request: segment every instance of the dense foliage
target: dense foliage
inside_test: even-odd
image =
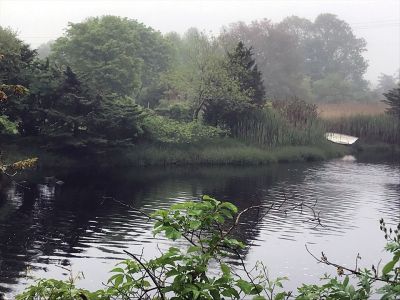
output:
[[[322,280],[326,282],[320,285],[301,285],[296,293],[284,291],[282,283],[288,278],[271,279],[261,261],[254,269],[249,270],[243,260],[243,250],[248,246],[235,238],[234,233],[242,215],[262,207],[251,207],[239,212],[236,206],[228,202],[221,202],[204,195],[201,200],[179,203],[166,210],[160,210],[147,216],[154,221],[154,235],[161,234],[173,241],[182,240],[180,247],[171,247],[155,258],[148,260],[143,255],[135,254],[125,251],[130,258],[120,263],[110,272],[114,273],[108,280],[105,288],[92,292],[76,287],[75,282],[77,278],[71,275],[69,280],[41,279],[17,296],[17,300],[61,299],[65,300],[82,299],[99,299],[103,300],[116,299],[208,299],[212,300],[223,299],[249,299],[260,300],[264,299],[277,300],[293,298],[300,300],[339,299],[368,299],[380,293],[382,299],[393,300],[400,296],[400,281],[398,263],[400,256],[400,223],[395,230],[388,228],[383,220],[379,221],[388,243],[385,248],[392,255],[392,259],[384,265],[382,270],[370,269],[350,269],[330,262],[323,252],[320,259],[315,257],[317,261],[335,267],[338,273],[337,277],[325,276]],[[230,263],[233,257],[237,257],[242,263],[234,268]],[[383,283],[378,289],[373,288],[376,282]],[[350,276],[354,277],[355,286],[350,281]]]
[[[367,82],[362,78],[367,68],[367,62],[362,55],[366,48],[366,43],[364,39],[355,36],[349,24],[331,14],[321,14],[314,21],[294,16],[286,18],[282,22],[275,24],[266,19],[248,24],[241,22],[232,24],[224,30],[221,36],[222,43],[229,45],[238,41],[245,41],[246,45],[254,48],[255,58],[260,71],[261,71],[268,96],[273,99],[283,99],[290,97],[312,98],[318,101],[332,101],[365,100],[368,96]],[[346,92],[338,94],[334,86],[346,86]],[[332,78],[336,80],[336,84],[330,83]]]
[[[171,33],[164,35],[134,20],[112,16],[94,17],[79,23],[70,24],[62,37],[39,48],[39,54],[18,38],[13,30],[0,28],[1,57],[0,62],[0,134],[18,134],[37,139],[49,149],[63,150],[63,153],[102,152],[107,147],[145,143],[188,144],[194,145],[226,135],[257,147],[315,145],[323,141],[323,127],[316,113],[316,108],[310,101],[330,101],[354,99],[366,99],[367,86],[363,78],[367,65],[362,56],[366,41],[356,37],[347,23],[330,14],[322,14],[314,22],[296,17],[290,17],[277,24],[264,20],[249,24],[237,23],[225,29],[217,38],[193,28],[182,35]],[[5,85],[26,87],[31,92],[22,94],[11,101],[6,101]],[[396,103],[396,91],[385,94],[389,105]],[[397,136],[390,131],[384,141],[397,142]],[[385,77],[379,89],[383,91],[390,80]],[[363,138],[364,132],[345,130]]]
[[[386,97],[383,101],[384,102],[388,105],[387,113],[394,116],[395,117],[400,118],[400,83],[397,87],[390,90],[386,93],[382,94]]]
[[[57,40],[52,46],[52,56],[56,63],[69,66],[77,73],[79,78],[84,78],[92,90],[102,94],[116,94],[120,96],[127,96],[136,98],[157,79],[157,75],[168,67],[169,59],[169,46],[159,33],[148,27],[133,20],[111,16],[103,17],[89,18],[85,22],[69,25],[65,35]]]

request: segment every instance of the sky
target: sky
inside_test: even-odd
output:
[[[321,13],[333,13],[350,24],[353,28],[356,36],[365,38],[367,42],[367,50],[364,54],[369,63],[369,67],[365,76],[374,86],[380,73],[391,74],[399,73],[400,65],[400,0],[299,0],[295,1],[279,0],[244,0],[238,1],[216,0],[212,1],[204,0],[105,0],[0,0],[0,26],[9,27],[18,32],[19,38],[35,47],[43,43],[61,36],[69,22],[75,23],[80,22],[91,16],[116,15],[135,19],[164,33],[172,31],[183,33],[190,27],[195,27],[213,34],[218,34],[222,26],[239,21],[249,22],[265,18],[278,22],[288,16],[295,15],[313,20]]]

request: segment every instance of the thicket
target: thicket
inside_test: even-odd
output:
[[[40,300],[44,299],[61,300],[94,299],[98,300],[123,299],[188,299],[209,300],[227,299],[280,300],[285,299],[314,300],[325,299],[356,300],[369,299],[380,295],[381,299],[394,300],[400,296],[400,269],[398,265],[400,257],[400,223],[394,230],[386,226],[384,220],[380,220],[380,228],[384,233],[387,244],[384,249],[391,254],[392,258],[384,264],[382,270],[372,265],[371,269],[351,268],[331,262],[323,252],[320,258],[316,256],[307,248],[306,249],[318,262],[331,266],[336,269],[338,276],[334,277],[326,275],[322,278],[323,284],[304,284],[295,292],[284,291],[283,282],[289,278],[283,277],[273,279],[269,276],[265,266],[260,262],[250,269],[244,261],[243,252],[248,246],[234,237],[234,233],[242,215],[255,210],[260,221],[272,209],[281,209],[273,206],[266,207],[254,206],[239,212],[236,206],[228,202],[222,202],[204,195],[200,201],[192,201],[176,204],[165,210],[159,210],[150,215],[141,212],[154,222],[154,235],[162,234],[168,239],[182,242],[187,246],[173,247],[161,252],[160,256],[147,260],[143,254],[136,254],[125,251],[129,258],[118,264],[112,271],[112,275],[105,284],[105,288],[92,292],[75,286],[76,277],[71,273],[69,280],[40,279],[15,298],[19,300]],[[309,209],[314,213],[317,226],[321,222],[313,207],[303,203],[294,205],[291,210]],[[240,265],[232,266],[232,258],[237,260]],[[127,205],[117,200],[113,200],[122,205]]]
[[[149,113],[145,118],[143,122],[143,129],[147,138],[151,141],[170,144],[195,144],[203,142],[212,141],[227,136],[229,132],[218,127],[208,126],[195,121],[187,122],[182,122],[157,115],[153,113]]]

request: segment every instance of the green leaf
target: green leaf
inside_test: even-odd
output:
[[[213,290],[209,290],[211,291],[209,292],[212,297],[213,300],[219,300],[221,299],[219,291],[215,289],[211,289]]]
[[[123,281],[124,275],[122,274],[118,274],[114,281],[114,284],[117,288]]]
[[[281,292],[277,294],[276,295],[274,299],[275,300],[281,300],[286,299],[284,298],[288,295],[287,294],[286,292]]]
[[[239,279],[236,284],[245,294],[250,294],[251,290],[252,290],[253,286],[252,284],[242,279]]]
[[[349,281],[349,277],[347,275],[343,282],[343,286],[346,287],[348,285]]]
[[[400,251],[398,251],[394,256],[392,260],[393,261],[391,261],[385,265],[382,271],[383,275],[386,275],[394,269],[395,264],[399,261],[400,257]]]
[[[169,227],[166,228],[165,233],[166,237],[170,239],[175,240],[181,237],[181,233],[174,228],[169,226]]]
[[[201,221],[197,220],[191,220],[193,221],[189,221],[189,228],[195,230],[199,229],[201,225]]]
[[[237,213],[238,209],[235,205],[229,202],[224,202],[219,206],[222,208],[226,208],[233,212],[233,213]]]
[[[197,246],[190,246],[187,251],[187,253],[191,253],[200,251],[201,249],[201,247]]]
[[[230,276],[230,270],[229,266],[223,263],[221,263],[221,269],[223,273],[223,275],[227,277]]]
[[[178,275],[180,273],[175,269],[173,269],[169,271],[165,274],[167,278],[170,277]]]

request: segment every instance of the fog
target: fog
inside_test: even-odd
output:
[[[375,84],[380,73],[393,74],[397,72],[400,66],[400,1],[247,1],[121,1],[96,1],[92,0],[78,1],[38,1],[0,0],[0,26],[12,28],[19,33],[19,37],[36,48],[41,44],[57,38],[62,35],[69,22],[79,22],[91,16],[98,16],[106,14],[122,16],[137,20],[164,33],[172,31],[182,33],[192,26],[218,35],[221,27],[237,21],[249,22],[266,18],[278,23],[287,16],[295,15],[312,20],[320,13],[333,13],[351,25],[357,37],[363,37],[367,42],[367,51],[363,54],[370,64],[364,78]]]

